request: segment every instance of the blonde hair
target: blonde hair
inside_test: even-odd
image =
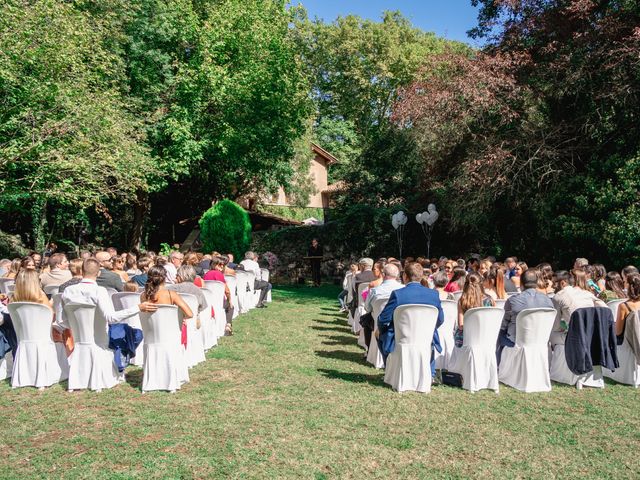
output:
[[[42,291],[38,274],[35,270],[21,270],[16,277],[15,288],[12,298],[11,297],[12,302],[32,302],[49,305],[49,302],[44,292]]]

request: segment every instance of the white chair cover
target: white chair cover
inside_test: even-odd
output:
[[[8,294],[7,286],[15,283],[15,279],[11,278],[0,278],[0,293]]]
[[[114,352],[108,348],[108,326],[106,321],[101,315],[97,314],[95,305],[70,302],[63,307],[74,338],[74,349],[68,360],[70,368],[68,386],[68,390],[88,389],[96,391],[111,388],[117,384],[121,378],[114,361]]]
[[[178,307],[171,305],[158,305],[158,310],[152,314],[141,312],[140,317],[145,339],[145,362],[143,368],[142,392],[157,390],[166,390],[172,392],[181,388],[181,385],[189,381],[188,369],[185,359],[185,351],[181,343],[181,323],[178,312]]]
[[[454,333],[457,321],[457,302],[450,300],[442,300],[441,302],[444,315],[444,322],[438,329],[438,333],[442,352],[435,352],[435,369],[448,369],[452,353],[455,346]]]
[[[463,346],[454,348],[448,370],[461,374],[463,378],[463,388],[473,392],[483,389],[491,389],[498,393],[499,389],[496,354],[496,346],[499,331],[504,314],[504,310],[496,307],[482,307],[471,309],[466,312],[463,319],[464,325]]]
[[[198,300],[196,296],[191,294],[180,293],[181,298],[187,303],[193,314],[191,318],[187,319],[187,345],[185,351],[185,359],[188,369],[206,360],[204,349],[203,332],[202,325],[198,330],[197,325],[198,313]],[[184,315],[181,309],[179,309],[180,322],[183,321]]]
[[[394,390],[401,392],[409,390],[424,393],[430,392],[432,382],[430,361],[431,357],[431,346],[438,315],[438,308],[428,305],[403,305],[395,308],[393,320],[395,335],[395,350],[388,355],[384,378],[384,382],[390,385]]]
[[[11,352],[7,352],[4,358],[0,360],[0,381],[11,377],[12,373],[13,363],[13,356]]]
[[[614,323],[616,322],[617,318],[618,309],[620,305],[628,300],[628,299],[624,298],[626,299],[618,299],[607,302],[607,306],[611,309],[613,315],[613,319]]]
[[[248,272],[238,270],[236,274],[237,288],[237,294],[239,306],[239,313],[245,313],[249,311],[251,303],[252,303],[250,299],[253,294],[253,285],[249,286],[249,282],[253,280],[253,275]],[[246,290],[250,288],[250,293]]]
[[[116,311],[132,308],[140,304],[140,293],[134,292],[117,292],[111,296],[114,307]],[[132,358],[130,363],[137,366],[142,366],[144,363],[144,338],[136,349],[136,355]],[[126,319],[126,323],[133,328],[142,330],[139,314],[137,314]]]
[[[233,315],[233,319],[237,318],[239,314],[239,305],[237,291],[237,280],[235,276],[229,275],[225,275],[225,280],[227,285],[230,290],[231,298],[234,309]]]
[[[347,279],[347,295],[346,304],[348,305],[352,302],[353,298],[353,282],[354,278],[351,274]],[[350,308],[348,310],[348,315],[347,319],[350,326],[353,326],[354,319]]]
[[[584,386],[596,388],[605,388],[603,376],[602,367],[595,365],[593,371],[579,376],[575,375],[568,367],[565,355],[565,347],[562,343],[554,346],[551,357],[550,372],[550,377],[552,381],[576,386],[579,390]]]
[[[496,307],[504,309],[506,303],[506,299],[496,299],[495,301],[495,305]]]
[[[211,312],[211,307],[215,302],[215,297],[213,293],[205,287],[201,289],[203,294],[205,297],[208,305],[206,309],[200,313],[200,317],[202,328],[204,348],[206,351],[218,345],[218,338],[216,324]]]
[[[59,291],[59,285],[52,285],[43,287],[44,294],[51,296],[49,295],[57,294]]]
[[[461,291],[463,290],[458,290],[460,291],[452,292],[453,298],[454,296],[454,301],[457,303],[461,297],[463,292]]]
[[[534,308],[522,310],[516,317],[516,338],[514,347],[505,347],[502,352],[499,368],[499,381],[523,392],[546,392],[551,391],[551,384],[549,372],[548,343],[557,312],[554,308]]]
[[[267,268],[262,268],[261,271],[261,279],[264,281],[269,282],[270,280],[270,272]],[[268,303],[272,302],[272,298],[271,291],[269,291],[264,301]]]
[[[225,284],[223,282],[215,281],[205,281],[205,288],[213,293],[212,302],[211,306],[213,306],[215,318],[214,319],[215,331],[216,337],[223,337],[225,333],[226,321],[226,314],[224,307]]]
[[[377,340],[375,334],[378,324],[378,317],[388,302],[388,298],[378,298],[373,300],[372,305],[372,314],[374,321],[374,329],[367,355],[367,361],[373,365],[375,369],[380,369],[384,368],[384,359],[378,347]]]
[[[15,283],[9,283],[7,284],[6,285],[7,295],[10,295],[14,293],[15,291]]]
[[[246,272],[249,276],[247,284],[249,286],[249,290],[246,294],[247,304],[249,310],[253,309],[257,305],[259,297],[259,293],[256,297],[255,285],[256,275],[252,272]]]
[[[51,335],[53,316],[53,311],[44,305],[28,302],[16,302],[8,304],[8,308],[14,327],[18,342],[16,356],[13,360],[12,373],[12,388],[32,386],[39,388],[50,386],[67,378],[69,373],[69,367],[65,357],[62,363]]]
[[[602,369],[603,375],[614,380],[619,383],[630,385],[636,388],[640,387],[640,365],[636,364],[636,359],[627,340],[625,339],[622,345],[617,346],[617,355],[619,363],[619,368],[614,371],[604,368]]]
[[[358,334],[361,330],[361,326],[359,322],[361,315],[365,313],[364,310],[364,301],[362,297],[362,293],[368,288],[368,283],[361,283],[358,285],[357,296],[357,306],[355,314],[353,320],[352,329],[353,333]],[[358,343],[360,344],[360,340]]]

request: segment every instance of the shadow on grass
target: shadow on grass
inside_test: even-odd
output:
[[[337,360],[349,361],[361,364],[365,364],[366,361],[364,357],[363,352],[354,352],[342,350],[318,350],[314,352],[319,357]],[[354,337],[351,344],[355,343],[356,339]]]
[[[320,326],[310,326],[309,328],[320,331],[334,331],[347,333],[352,331],[349,327],[335,324],[335,325],[330,327]]]
[[[326,336],[327,340],[322,342],[325,345],[354,345],[357,341],[357,337],[353,336],[337,335],[329,335],[331,336]]]
[[[314,322],[316,323],[334,325],[339,325],[339,323],[335,321],[334,321],[315,319]],[[336,320],[343,320],[345,319],[336,318]]]
[[[141,389],[143,374],[143,368],[134,368],[136,369],[131,369],[127,371],[125,377],[126,381],[129,385],[135,389]]]
[[[383,380],[383,374],[369,375],[350,372],[343,372],[338,370],[328,369],[318,369],[318,372],[328,378],[356,383],[367,383],[374,386],[387,388]]]
[[[347,318],[343,316],[337,312],[332,314],[333,313],[325,313],[319,312],[318,315],[331,317],[336,318],[341,318],[345,319]]]
[[[311,287],[296,285],[278,285],[273,287],[273,291],[279,296],[290,302],[307,304],[311,300],[321,300],[323,301],[327,299],[337,300],[337,296],[340,290],[340,288],[334,285],[323,285],[320,287]]]

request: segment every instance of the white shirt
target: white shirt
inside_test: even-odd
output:
[[[260,279],[261,277],[261,272],[259,264],[253,260],[250,260],[246,259],[239,263],[244,267],[245,272],[246,271],[252,272],[256,275],[256,279]]]
[[[107,323],[119,323],[139,313],[140,311],[138,306],[122,310],[116,312],[106,288],[98,286],[94,280],[88,279],[83,279],[80,283],[66,287],[62,295],[62,304],[64,305],[73,302],[96,305],[96,314],[101,315]],[[63,308],[62,317],[57,323],[64,328],[70,328]]]
[[[165,283],[168,284],[176,284],[177,268],[170,262],[163,266],[166,271]]]
[[[383,298],[389,298],[392,292],[405,286],[397,280],[384,280],[381,285],[370,290],[364,305],[365,312],[372,312],[372,302],[376,297],[376,299]]]

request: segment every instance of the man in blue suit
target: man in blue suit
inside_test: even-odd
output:
[[[444,321],[444,316],[438,292],[435,290],[427,288],[421,285],[420,281],[423,275],[423,268],[421,264],[417,263],[412,263],[405,266],[403,277],[406,285],[404,288],[393,291],[386,306],[379,316],[378,321],[378,328],[379,334],[378,341],[379,349],[386,361],[387,356],[395,349],[395,335],[393,321],[393,315],[395,310],[398,306],[410,304],[432,305],[438,309],[438,317],[431,346],[432,347],[431,364],[432,376],[435,376],[435,364],[433,352],[434,347],[439,353],[441,350],[437,329]]]

